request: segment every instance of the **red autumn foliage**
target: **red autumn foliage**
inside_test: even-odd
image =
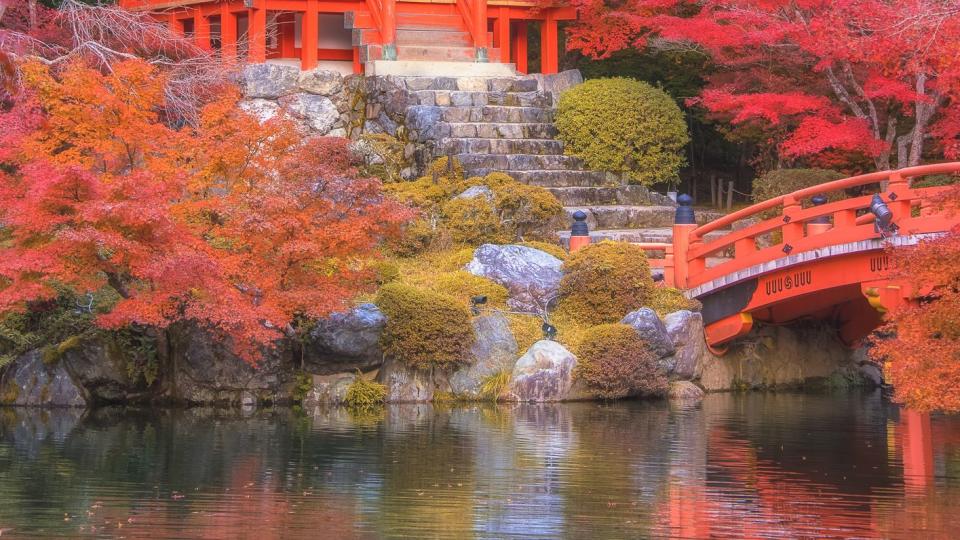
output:
[[[951,158],[960,155],[960,116],[950,110],[960,91],[960,3],[950,0],[623,0],[571,0],[580,13],[578,23],[568,30],[568,47],[598,58],[630,47],[687,48],[710,55],[717,68],[702,96],[695,100],[720,119],[745,128],[763,127],[783,159],[810,159],[825,151],[868,155],[879,170],[919,164],[925,153],[936,152]],[[926,143],[932,138],[938,144],[935,149]]]
[[[97,321],[110,329],[134,323],[164,328],[179,321],[193,321],[229,339],[237,352],[251,361],[300,317],[317,318],[340,308],[371,281],[358,259],[372,255],[381,241],[396,234],[411,212],[383,195],[377,180],[360,178],[350,162],[345,140],[304,137],[282,117],[263,124],[237,107],[237,96],[227,92],[202,109],[198,126],[175,129],[162,122],[165,74],[142,60],[119,61],[106,73],[78,59],[56,70],[37,60],[20,65],[24,85],[12,109],[0,116],[0,225],[0,313],[24,309],[32,302],[51,298],[65,287],[77,295],[111,286],[123,298]]]
[[[960,412],[960,228],[939,239],[925,241],[914,248],[899,248],[893,251],[899,277],[908,281],[918,288],[934,283],[940,284],[921,303],[893,312],[886,325],[880,330],[871,354],[877,360],[883,363],[886,377],[895,386],[895,399],[916,410],[940,410],[952,412]],[[947,211],[960,211],[960,186],[949,191],[943,203]]]

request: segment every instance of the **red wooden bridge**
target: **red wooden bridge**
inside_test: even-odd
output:
[[[664,268],[665,283],[685,290],[688,297],[702,301],[707,343],[717,352],[723,352],[729,342],[748,333],[756,322],[779,324],[805,319],[818,319],[834,323],[842,340],[851,347],[881,324],[884,313],[927,293],[893,277],[887,248],[910,245],[946,234],[960,224],[960,217],[937,205],[947,187],[918,187],[924,177],[960,173],[960,163],[944,163],[862,175],[819,185],[762,202],[697,227],[689,197],[681,196],[672,244],[642,244],[646,250],[665,254],[659,258],[651,258],[651,266]],[[716,231],[731,231],[716,237]]]

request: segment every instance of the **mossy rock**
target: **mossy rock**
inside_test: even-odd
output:
[[[458,300],[461,305],[467,307],[471,306],[471,298],[484,295],[487,299],[486,306],[502,308],[506,306],[506,302],[509,294],[506,288],[486,278],[474,275],[463,270],[438,274],[434,281],[432,289],[436,292],[447,295]]]
[[[663,395],[667,389],[667,379],[657,366],[657,357],[632,327],[624,324],[605,324],[589,328],[576,349],[578,363],[574,371],[574,377],[584,382],[589,389],[599,397],[607,399],[613,399],[636,395]]]
[[[627,313],[648,305],[654,300],[655,286],[644,250],[638,246],[624,242],[605,241],[589,245],[573,254],[564,262],[562,279],[560,283],[558,312],[563,316],[583,324],[600,324],[617,322]]]
[[[432,291],[398,283],[391,283],[381,288],[375,302],[388,318],[381,337],[381,344],[385,354],[394,358],[415,369],[427,369],[433,367],[445,368],[454,366],[467,360],[474,337],[469,310],[456,298]]]
[[[592,79],[563,93],[559,101],[555,123],[558,130],[558,138],[564,142],[566,153],[580,157],[592,169],[622,173],[633,183],[649,185],[659,182],[676,182],[679,178],[679,170],[685,163],[684,148],[689,141],[686,121],[682,111],[667,93],[646,83],[626,78]]]
[[[455,198],[445,203],[441,209],[441,217],[445,225],[450,232],[452,240],[457,244],[476,245],[487,243],[501,243],[509,240],[497,212],[497,208],[489,201],[482,197],[472,198]]]

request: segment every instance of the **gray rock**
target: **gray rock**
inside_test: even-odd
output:
[[[339,72],[330,70],[318,69],[314,69],[299,73],[297,87],[301,90],[310,93],[329,97],[335,95],[343,90],[343,77]]]
[[[545,252],[525,246],[484,244],[475,250],[474,257],[466,268],[472,274],[490,279],[506,287],[510,294],[508,305],[516,310],[541,313],[555,300],[562,275],[562,261]]]
[[[254,365],[245,361],[231,352],[229,348],[201,329],[194,327],[179,329],[175,335],[178,372],[169,397],[189,403],[235,405],[240,404],[247,393],[252,394],[260,403],[289,401],[293,383],[292,352],[287,342],[279,342],[274,349],[265,350]]]
[[[676,350],[669,362],[668,372],[675,377],[681,379],[691,379],[697,376],[696,369],[702,359],[708,352],[704,338],[704,329],[702,315],[688,310],[681,310],[667,315],[664,320],[667,333]]]
[[[428,106],[413,106],[408,109],[406,115],[406,126],[409,130],[418,132],[421,140],[430,139],[439,124],[442,117],[442,107]]]
[[[242,75],[244,90],[244,95],[248,98],[259,98],[276,99],[296,91],[300,71],[298,67],[269,63],[247,65],[244,69]]]
[[[567,397],[572,386],[573,371],[577,363],[576,357],[559,343],[552,341],[542,340],[535,343],[515,364],[510,387],[513,397],[520,401],[540,402],[559,401]]]
[[[109,344],[99,341],[85,341],[82,345],[65,353],[61,361],[66,370],[72,375],[74,380],[83,388],[90,401],[102,403],[131,401],[143,397],[147,390],[143,385],[131,380],[127,373],[126,360],[110,348]]]
[[[0,404],[5,405],[54,407],[85,407],[87,403],[82,389],[73,380],[60,361],[50,366],[43,363],[41,350],[34,350],[16,359],[7,369],[0,386]]]
[[[418,403],[431,401],[436,388],[429,372],[410,368],[399,361],[391,358],[386,360],[377,374],[377,381],[386,386],[386,403]]]
[[[302,407],[308,412],[318,407],[333,405],[340,405],[345,403],[347,391],[349,387],[356,379],[356,375],[352,373],[341,373],[327,376],[314,376],[312,388],[305,397],[302,403]]]
[[[694,401],[699,401],[704,398],[705,393],[700,387],[689,381],[673,381],[669,383],[668,396],[671,400]]]
[[[481,77],[461,77],[456,79],[457,89],[462,91],[485,92],[488,90],[487,78]]]
[[[366,303],[358,306],[346,313],[335,313],[326,319],[319,321],[311,332],[305,346],[304,363],[308,371],[319,374],[331,374],[357,370],[365,371],[381,365],[382,353],[379,344],[380,335],[386,322],[386,318],[375,304]]]
[[[322,135],[327,134],[339,119],[339,113],[333,102],[327,97],[303,93],[299,93],[282,100],[281,104],[296,117],[303,120],[314,131]]]
[[[239,102],[239,106],[241,109],[257,118],[260,123],[266,122],[274,118],[279,113],[280,109],[279,105],[274,101],[263,99],[252,99]]]
[[[512,371],[517,352],[517,344],[505,316],[499,313],[474,318],[473,323],[476,339],[471,349],[471,359],[469,364],[461,368],[450,376],[449,381],[452,392],[457,395],[473,398],[479,397],[480,386],[486,378],[504,370]]]
[[[651,351],[655,353],[658,358],[663,358],[674,354],[674,346],[668,334],[664,324],[653,310],[649,308],[642,308],[627,314],[622,320],[621,323],[632,326],[644,341],[646,341]]]
[[[583,78],[581,74],[578,70],[574,69],[555,74],[548,75],[540,74],[532,74],[527,76],[528,79],[532,79],[537,81],[539,90],[552,94],[554,106],[558,103],[560,95],[565,91],[583,82]]]
[[[475,186],[472,186],[453,198],[456,199],[473,199],[481,196],[491,203],[494,199],[494,193],[490,188],[484,185],[479,185]]]
[[[859,373],[864,379],[874,386],[882,386],[884,382],[883,372],[878,365],[871,363],[864,363],[859,365]]]

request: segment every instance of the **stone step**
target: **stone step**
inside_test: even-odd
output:
[[[368,75],[407,77],[440,77],[444,78],[471,77],[498,78],[512,77],[517,75],[515,64],[498,63],[494,62],[399,60],[395,61],[375,60],[364,64],[365,74]]]
[[[478,122],[503,124],[507,123],[553,123],[553,109],[534,107],[485,106],[481,107],[468,106],[458,107],[442,107],[441,116],[442,121],[454,123]]]
[[[487,138],[458,139],[453,138],[444,138],[439,141],[438,146],[441,154],[516,154],[563,155],[563,143],[553,139],[509,139]]]
[[[445,131],[448,137],[455,138],[495,138],[518,139],[528,138],[543,139],[554,138],[558,132],[552,123],[502,123],[480,122],[449,122],[450,129]]]
[[[627,185],[623,186],[596,186],[548,187],[547,189],[557,197],[564,206],[591,206],[614,205],[648,205],[660,203],[663,197],[652,193],[647,188],[638,185]]]
[[[512,107],[529,107],[548,108],[552,106],[552,98],[550,94],[536,91],[528,92],[509,92],[428,90],[412,91],[418,105],[433,105],[445,107],[451,106],[456,107],[481,107],[489,105]]]
[[[598,242],[603,240],[622,241],[634,243],[671,243],[673,238],[672,226],[662,228],[628,229],[603,229],[590,231],[591,242]],[[558,236],[565,245],[568,245],[569,238],[570,234],[569,230],[557,231]],[[714,231],[706,235],[706,239],[714,239],[729,233],[729,229],[728,230]]]
[[[645,206],[631,205],[587,205],[583,206],[564,206],[568,222],[572,223],[572,215],[578,210],[587,213],[587,225],[591,230],[614,229],[637,229],[673,227],[676,207],[660,205]],[[698,211],[696,215],[697,223],[702,224],[718,218],[724,214],[718,212]]]
[[[582,162],[576,157],[561,155],[509,154],[474,154],[459,154],[455,155],[467,172],[479,171],[501,171],[510,173],[522,171],[538,170],[563,171],[578,170],[582,169]]]
[[[398,45],[396,47],[396,61],[405,61],[472,62],[476,61],[476,50],[473,46],[467,47],[429,46],[421,45]],[[378,44],[369,44],[360,46],[360,62],[367,63],[383,59],[383,46]],[[499,49],[488,49],[488,53],[499,55]],[[487,103],[478,103],[482,105]]]
[[[544,187],[566,187],[581,186],[588,187],[609,185],[614,186],[619,185],[620,181],[617,177],[603,172],[582,170],[520,170],[504,171],[497,169],[485,169],[481,168],[470,171],[472,176],[483,176],[492,172],[506,172],[516,180],[526,184]]]

